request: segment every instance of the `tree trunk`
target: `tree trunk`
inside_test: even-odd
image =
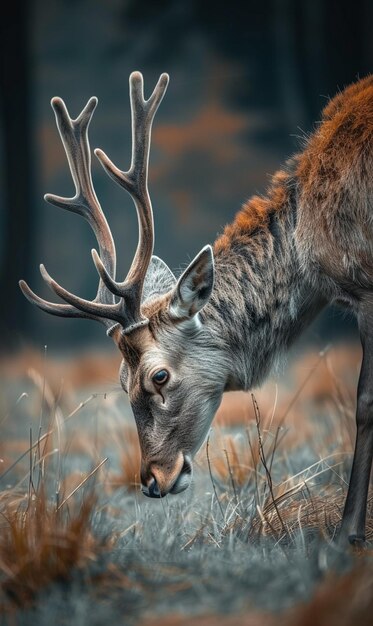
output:
[[[33,166],[30,125],[30,72],[29,19],[30,3],[18,0],[6,4],[6,11],[0,22],[0,54],[1,62],[0,85],[0,104],[2,132],[3,192],[4,208],[2,238],[2,253],[0,269],[0,344],[2,348],[16,345],[19,331],[24,335],[29,330],[30,310],[19,290],[18,281],[21,277],[28,279],[30,273],[34,218],[33,217]]]

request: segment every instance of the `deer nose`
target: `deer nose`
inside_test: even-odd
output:
[[[147,496],[149,497],[156,498],[160,498],[161,494],[156,480],[153,476],[147,485],[142,485],[142,493]]]

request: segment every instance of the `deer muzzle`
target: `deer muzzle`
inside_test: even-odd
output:
[[[192,476],[192,464],[190,458],[180,451],[174,462],[170,464],[169,460],[164,463],[158,460],[151,461],[147,464],[143,464],[141,473],[142,491],[144,495],[154,498],[160,498],[165,496],[169,493],[175,495],[187,489],[190,484]]]

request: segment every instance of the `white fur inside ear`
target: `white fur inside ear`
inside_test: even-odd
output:
[[[190,318],[194,316],[203,308],[210,298],[214,283],[214,265],[213,254],[211,246],[205,246],[201,251],[189,265],[180,278],[174,290],[170,305],[170,313],[173,318]]]
[[[176,284],[176,278],[165,262],[157,256],[153,255],[147,271],[143,287],[142,302],[146,301],[169,292]]]
[[[179,306],[177,300],[171,302],[169,306],[169,313],[171,318],[176,319],[182,318],[186,316],[183,313],[183,309]]]
[[[191,277],[188,277],[180,286],[180,293],[182,300],[186,303],[192,303],[194,298],[194,290],[191,283],[192,282]]]

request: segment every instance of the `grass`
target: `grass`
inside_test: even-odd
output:
[[[89,363],[89,375],[80,372],[76,380],[71,374],[68,389],[56,381],[55,372],[60,366],[32,358],[32,367],[12,362],[7,373],[3,362],[3,376],[0,460],[0,614],[5,624],[107,624],[198,624],[232,626],[287,624],[296,626],[370,623],[373,571],[369,548],[363,556],[339,550],[332,540],[338,530],[347,486],[354,428],[354,390],[359,352],[354,349],[338,348],[321,355],[306,355],[286,375],[287,387],[278,387],[273,381],[257,394],[227,394],[206,445],[197,456],[193,486],[185,493],[159,501],[147,500],[138,492],[140,455],[137,436],[125,397],[104,377],[104,388],[99,388],[101,365],[109,359],[101,357],[95,374],[94,361]],[[368,539],[373,537],[372,495],[369,502]],[[85,384],[92,375],[92,387]]]
[[[14,494],[2,494],[1,511],[0,558],[2,605],[11,604],[21,607],[26,607],[35,602],[38,592],[53,582],[64,582],[69,580],[73,568],[79,569],[86,568],[90,560],[95,559],[100,547],[91,530],[91,518],[96,502],[93,496],[85,497],[81,504],[68,511],[62,510],[49,502],[42,488],[28,499],[21,495],[18,500]]]

